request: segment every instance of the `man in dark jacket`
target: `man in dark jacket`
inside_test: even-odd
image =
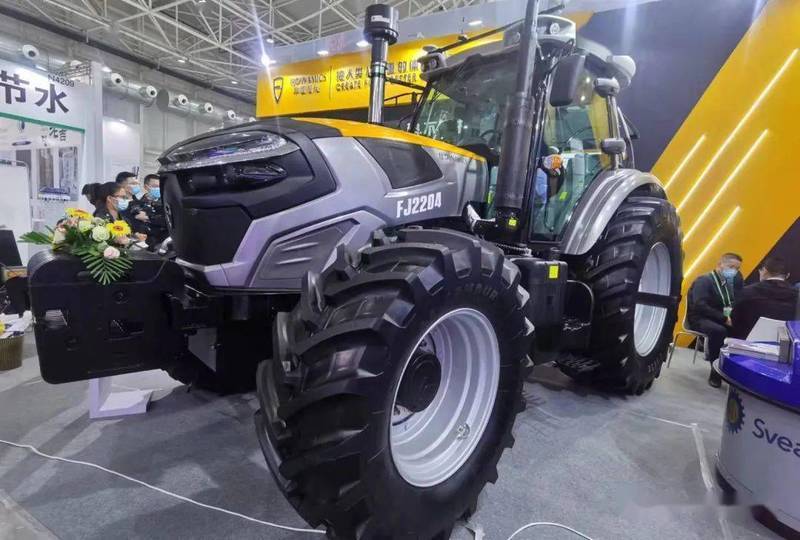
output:
[[[760,317],[766,317],[780,321],[795,320],[800,318],[800,291],[787,282],[788,275],[787,266],[784,260],[779,257],[768,257],[759,270],[760,282],[746,287],[741,292],[736,299],[731,317],[732,323],[730,334],[734,338],[746,339],[748,335]]]
[[[160,182],[159,176],[155,174],[148,174],[143,181],[144,189],[136,201],[132,202],[131,206],[134,212],[144,212],[147,217],[141,224],[146,230],[147,238],[147,242],[151,249],[155,249],[168,235],[167,226],[163,206],[161,199]]]
[[[688,294],[687,322],[690,329],[703,333],[709,337],[705,343],[706,359],[710,362],[716,360],[732,323],[730,318],[737,289],[737,278],[742,262],[742,257],[734,253],[726,253],[720,259],[716,267],[712,272],[699,276],[690,287]],[[712,366],[709,377],[709,384],[716,388],[720,387],[721,379]]]

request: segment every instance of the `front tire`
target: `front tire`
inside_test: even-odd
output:
[[[402,230],[397,242],[365,249],[357,266],[345,262],[342,251],[336,264],[319,279],[309,275],[298,307],[289,315],[281,314],[276,321],[275,358],[260,367],[257,392],[263,409],[257,416],[257,430],[267,461],[281,488],[301,516],[313,526],[324,525],[334,538],[447,538],[456,520],[473,511],[484,485],[497,479],[496,465],[504,449],[514,444],[511,429],[516,415],[523,407],[521,392],[533,328],[525,317],[528,295],[519,285],[520,271],[494,246],[467,235],[445,230]]]
[[[585,356],[566,355],[557,361],[562,371],[580,382],[590,383],[638,395],[651,387],[665,360],[676,320],[683,276],[680,222],[674,207],[666,199],[650,196],[629,196],[618,209],[596,244],[587,255],[570,261],[570,266],[576,268],[577,279],[587,283],[593,290],[595,301],[590,346]],[[643,292],[649,296],[648,302],[659,301],[659,306],[642,303]]]

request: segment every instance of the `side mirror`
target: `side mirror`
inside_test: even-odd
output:
[[[585,62],[585,56],[576,54],[562,58],[558,63],[555,69],[550,95],[550,104],[555,107],[570,105],[574,100],[580,80],[581,75],[583,74]]]
[[[625,152],[626,148],[626,144],[624,140],[619,138],[607,138],[602,140],[600,145],[602,152],[608,155],[621,155]]]

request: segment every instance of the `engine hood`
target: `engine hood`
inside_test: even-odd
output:
[[[396,141],[431,148],[485,162],[483,157],[460,147],[426,137],[379,125],[343,120],[320,118],[269,118],[196,136],[181,142],[167,149],[158,159],[162,165],[161,172],[167,172],[184,167],[181,163],[191,167],[237,161],[244,161],[269,155],[280,155],[296,150],[298,145],[303,146],[302,141],[324,138],[342,137],[369,138]]]

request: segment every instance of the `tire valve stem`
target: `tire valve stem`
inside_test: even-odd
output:
[[[463,423],[457,427],[456,434],[456,439],[461,440],[468,438],[470,433],[470,427],[468,423]]]

